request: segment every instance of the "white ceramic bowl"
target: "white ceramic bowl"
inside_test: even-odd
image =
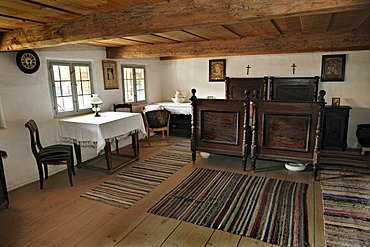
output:
[[[299,163],[286,163],[285,166],[285,168],[289,170],[290,171],[301,171],[305,170],[306,166],[305,164]]]
[[[206,159],[209,158],[210,154],[211,153],[204,152],[200,152],[201,157]]]

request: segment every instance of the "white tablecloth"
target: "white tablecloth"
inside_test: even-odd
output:
[[[123,138],[138,130],[144,135],[146,135],[145,127],[140,113],[118,112],[100,112],[101,117],[96,117],[92,114],[85,115],[67,118],[59,120],[59,125],[58,132],[60,141],[70,143],[76,143],[84,147],[88,146],[97,148],[98,155],[104,148],[107,141],[111,142],[116,138]]]
[[[161,102],[155,104],[161,105],[166,109],[172,113],[170,114],[180,114],[191,115],[192,113],[191,103],[180,103],[176,104],[171,102]]]

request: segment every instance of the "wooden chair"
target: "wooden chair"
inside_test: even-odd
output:
[[[30,133],[31,141],[31,149],[36,161],[38,169],[40,181],[40,189],[43,189],[44,173],[45,171],[45,180],[49,179],[48,178],[48,165],[66,164],[67,166],[70,185],[73,186],[72,175],[75,175],[74,165],[73,150],[72,145],[60,144],[56,144],[44,147],[42,145],[40,141],[39,130],[35,121],[31,119],[25,125],[28,129]],[[44,164],[44,172],[42,166]]]
[[[6,151],[2,150],[0,150],[0,211],[9,207],[9,201],[7,188],[4,171],[3,163],[3,159],[7,158],[7,154]]]
[[[167,133],[166,137],[168,138],[169,134],[170,118],[170,111],[169,111],[165,109],[164,108],[159,110],[145,111],[145,108],[143,108],[142,113],[143,118],[147,133],[147,138],[149,146],[150,144],[150,133],[152,132],[156,132],[161,131],[162,133],[162,139],[166,138],[164,134],[165,130]]]
[[[132,114],[133,109],[132,111],[133,108],[131,103],[121,103],[117,104],[113,104],[113,108],[114,112],[115,112],[120,109],[129,109],[129,113],[130,111]],[[116,137],[115,141],[116,147],[116,151],[118,155],[119,153],[119,141]],[[132,145],[134,145],[134,139],[132,139]]]
[[[132,104],[130,103],[122,103],[118,104],[113,104],[113,109],[115,113],[118,109],[129,109],[130,113],[131,112],[133,111]]]

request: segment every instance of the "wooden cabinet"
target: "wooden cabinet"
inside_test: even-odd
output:
[[[348,106],[326,106],[324,112],[323,138],[322,139],[322,149],[327,149],[342,150],[344,151],[347,147],[347,139],[348,129],[349,113],[352,108]]]
[[[191,133],[191,115],[179,114],[171,114],[170,125],[170,135],[176,136],[189,137],[190,139]]]
[[[0,210],[7,208],[9,203],[8,199],[7,186],[6,188],[5,176],[3,167],[3,163],[2,159],[7,157],[7,155],[5,151],[0,150]]]

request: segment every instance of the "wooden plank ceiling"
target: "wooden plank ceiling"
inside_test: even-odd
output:
[[[260,1],[244,0],[95,0],[13,0],[9,1],[0,1],[0,52],[49,47],[70,44],[84,44],[106,47],[108,58],[134,58],[157,57],[164,59],[187,57],[222,56],[236,55],[323,51],[362,50],[370,50],[370,0],[266,0]]]

